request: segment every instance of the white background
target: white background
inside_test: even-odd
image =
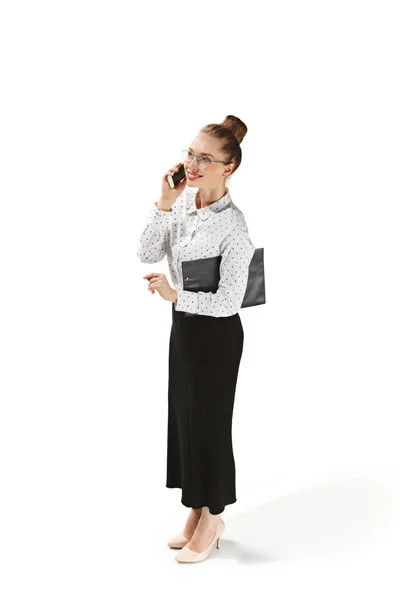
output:
[[[398,598],[399,480],[400,453],[398,429],[400,336],[399,243],[399,22],[396,2],[200,2],[170,3],[80,2],[2,2],[0,14],[1,105],[0,214],[1,297],[0,533],[1,599],[126,599],[134,597],[207,598],[216,594],[289,599]],[[183,527],[189,510],[180,503],[180,489],[166,489],[167,383],[171,304],[148,290],[143,275],[154,270],[170,276],[166,259],[154,266],[140,263],[136,255],[137,240],[153,202],[159,199],[162,174],[175,163],[203,125],[221,122],[228,113],[244,120],[249,130],[242,144],[243,162],[229,183],[232,198],[245,215],[253,244],[264,248],[267,304],[240,311],[245,338],[234,409],[233,431],[238,501],[224,510],[226,529],[219,549],[198,565],[178,565],[165,541]]]

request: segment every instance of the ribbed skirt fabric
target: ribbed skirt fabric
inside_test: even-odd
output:
[[[239,313],[228,317],[213,317],[176,311],[172,302],[172,321],[169,349],[167,460],[166,487],[171,488],[182,488],[181,502],[184,506],[195,508],[207,506],[211,514],[220,514],[228,504],[236,503],[235,465],[232,441],[232,420],[237,379],[243,347],[244,334]]]

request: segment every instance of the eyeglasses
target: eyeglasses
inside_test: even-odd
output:
[[[197,156],[190,150],[182,150],[182,154],[184,162],[190,163],[196,156],[198,166],[204,170],[208,168],[212,162],[220,163],[225,164],[230,164],[229,162],[210,159],[209,157],[202,155]]]

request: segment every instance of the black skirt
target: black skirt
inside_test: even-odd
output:
[[[176,311],[172,302],[172,322],[169,349],[167,466],[166,487],[171,488],[182,488],[181,502],[184,506],[195,508],[207,506],[211,514],[220,514],[228,504],[236,503],[235,465],[232,442],[232,419],[236,386],[243,345],[244,334],[239,313],[226,317],[213,317]]]

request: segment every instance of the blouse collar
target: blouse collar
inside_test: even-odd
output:
[[[218,200],[212,203],[208,206],[198,209],[196,205],[196,195],[199,188],[189,188],[189,195],[190,193],[188,212],[190,214],[197,212],[200,218],[205,219],[209,217],[213,213],[218,213],[227,208],[231,205],[231,200],[230,193],[228,188],[226,188],[226,192],[224,196]]]

